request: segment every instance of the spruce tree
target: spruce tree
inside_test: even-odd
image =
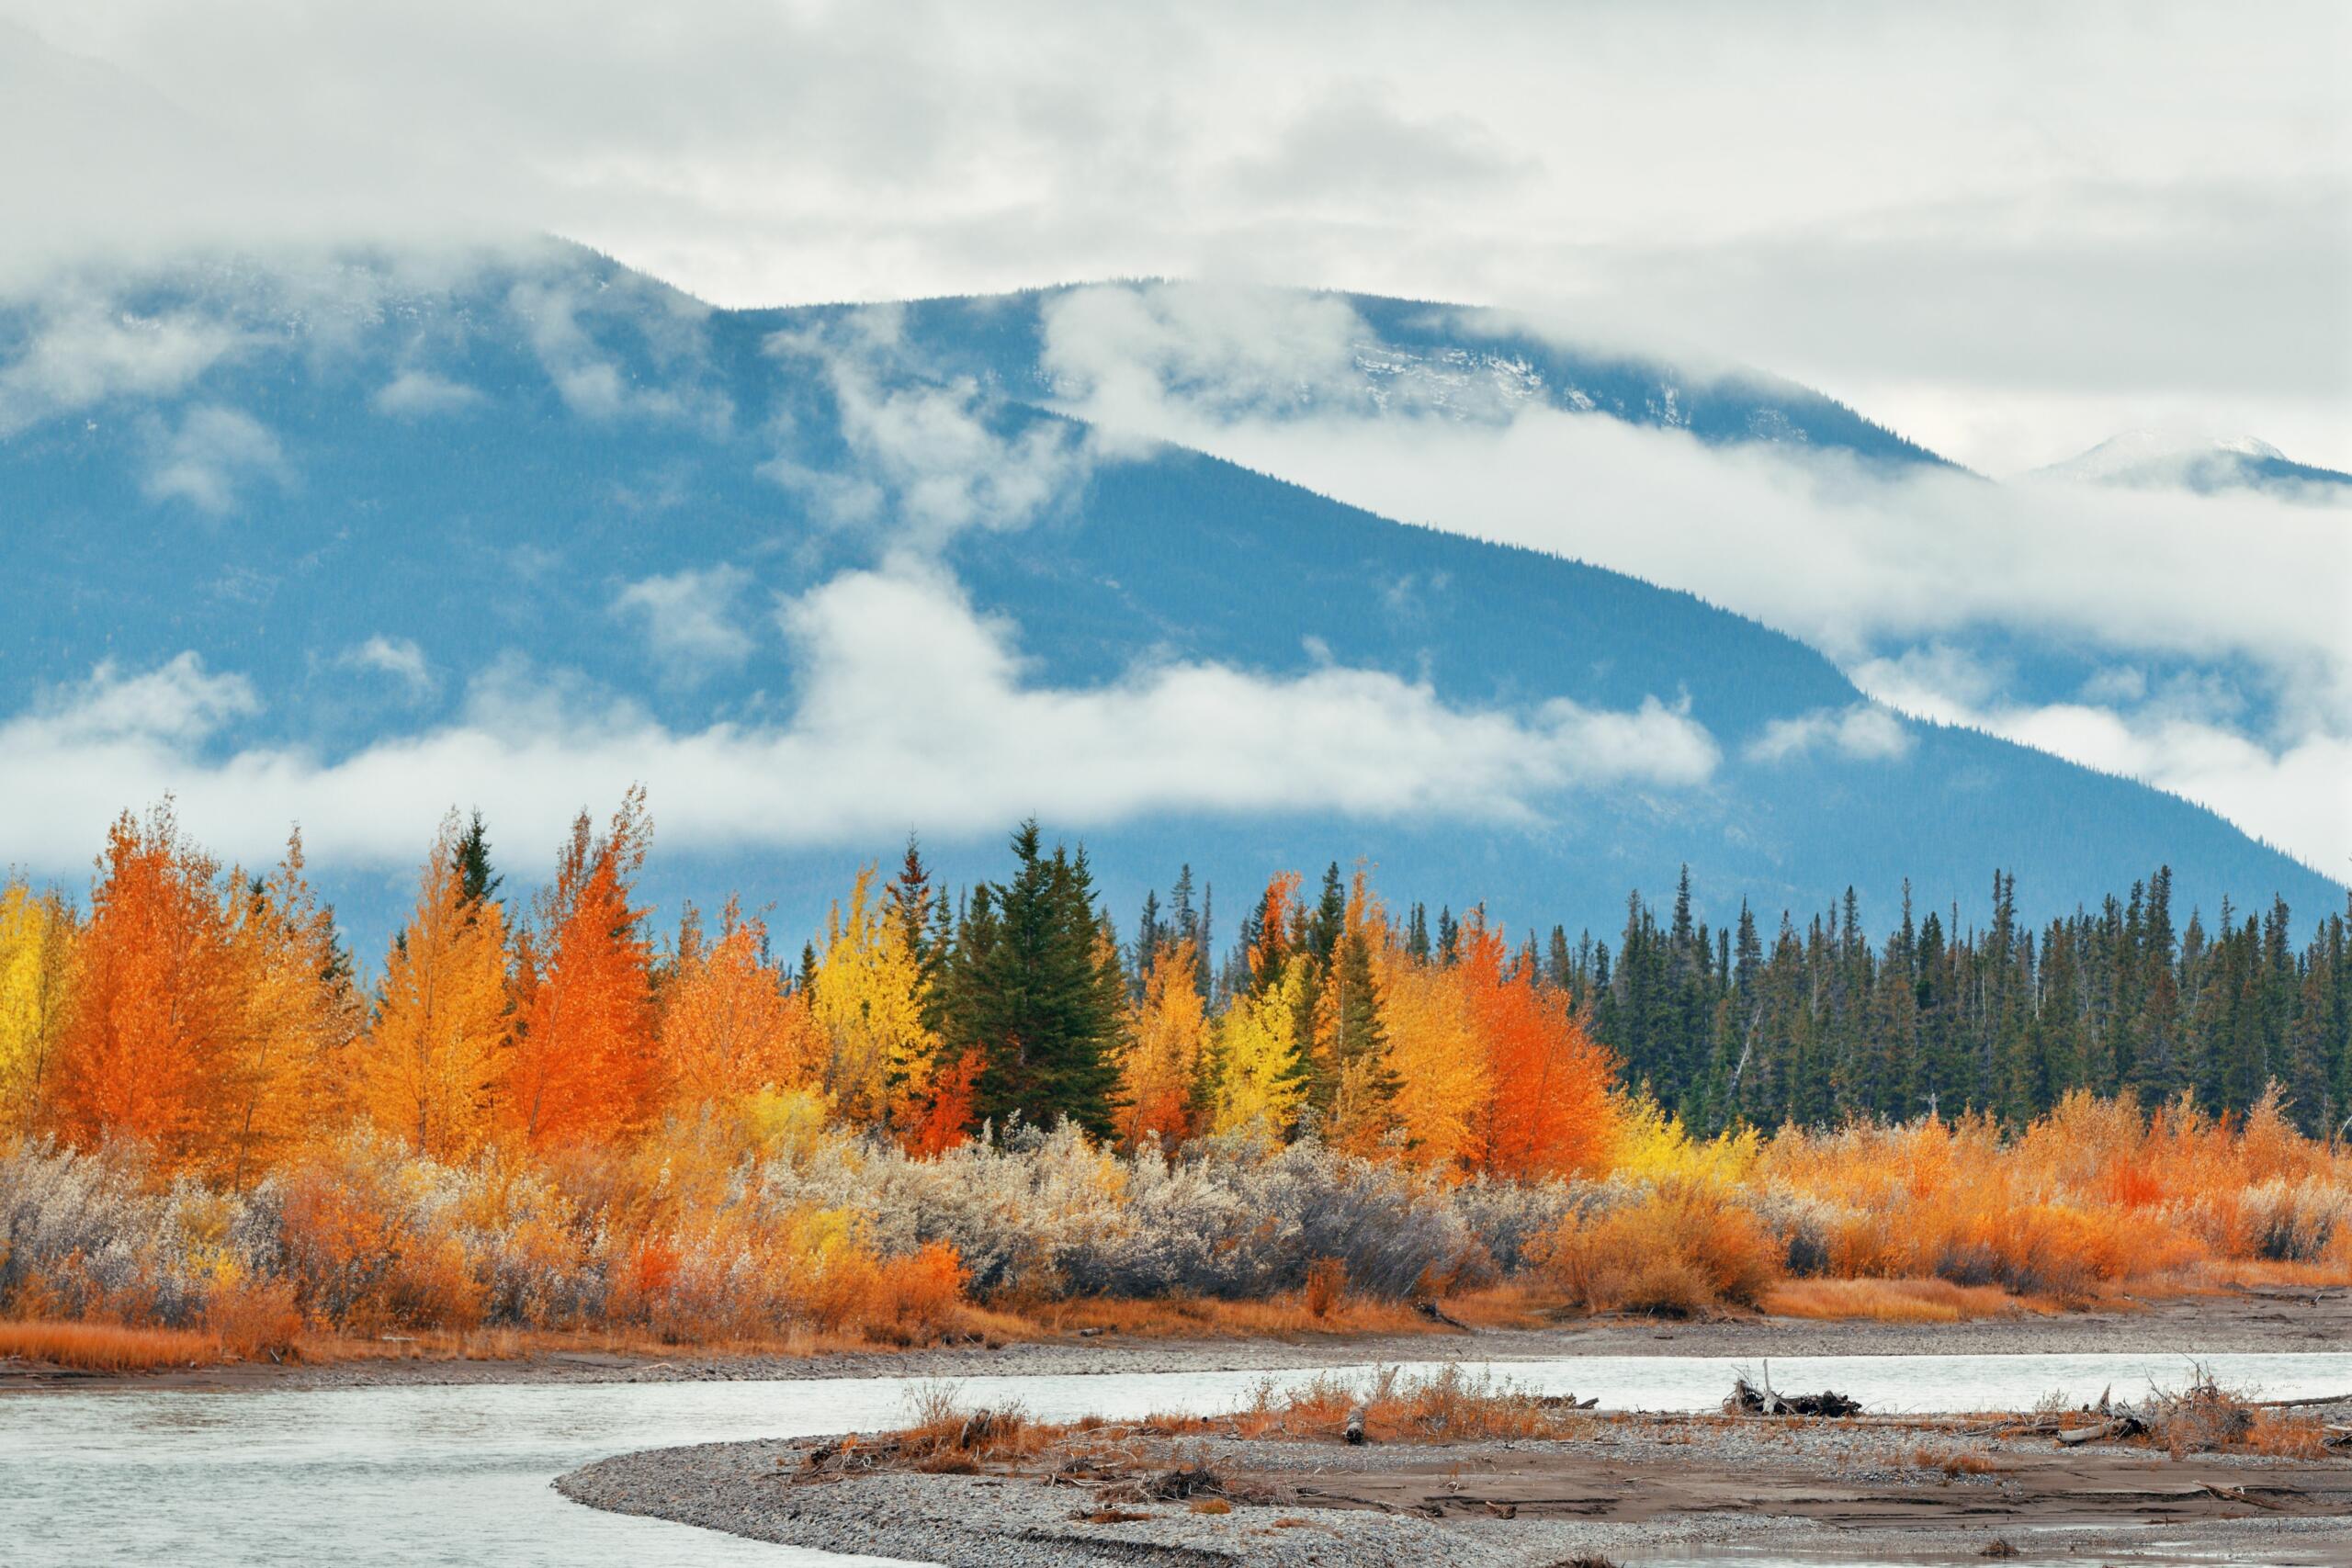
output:
[[[1116,947],[1099,920],[1085,852],[1044,854],[1035,819],[1023,823],[1011,840],[1017,865],[1011,879],[975,889],[950,970],[948,1030],[951,1044],[983,1053],[976,1096],[979,1115],[1001,1122],[1014,1115],[1048,1127],[1065,1116],[1096,1137],[1111,1137],[1118,1077],[1115,1062],[1125,986]]]

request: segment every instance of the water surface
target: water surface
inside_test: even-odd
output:
[[[208,1568],[259,1563],[522,1565],[526,1568],[667,1568],[686,1563],[847,1566],[857,1562],[579,1507],[548,1488],[553,1476],[595,1458],[646,1447],[876,1428],[899,1423],[917,1380],[882,1378],[759,1382],[402,1387],[222,1393],[164,1391],[0,1396],[0,1563]],[[1836,1388],[1879,1412],[2023,1407],[2053,1392],[2075,1403],[2185,1382],[2191,1363],[2177,1355],[1772,1358],[1769,1374],[1784,1393]],[[1015,1400],[1039,1418],[1218,1411],[1242,1402],[1269,1374],[1251,1371],[950,1379],[973,1404]],[[1623,1357],[1498,1364],[1493,1372],[1539,1391],[1597,1397],[1609,1408],[1713,1409],[1738,1371],[1759,1375],[1764,1364],[1727,1358]],[[2206,1361],[2222,1382],[2283,1398],[2352,1390],[2352,1353],[2215,1356]],[[1368,1369],[1273,1373],[1279,1383]]]

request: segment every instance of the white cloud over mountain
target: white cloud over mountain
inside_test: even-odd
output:
[[[1238,288],[1149,286],[1080,290],[1049,310],[1046,358],[1071,411],[1136,440],[1176,440],[1404,521],[1563,554],[1695,592],[1821,647],[1893,708],[1981,727],[2094,765],[2147,779],[2214,807],[2254,832],[2338,874],[2352,855],[2352,790],[2324,769],[2352,740],[2352,536],[2341,512],[2253,493],[2118,491],[2048,483],[1997,484],[1953,470],[1877,471],[1838,455],[1782,446],[1710,447],[1681,433],[1564,412],[1534,398],[1435,409],[1427,396],[1370,397],[1382,367],[1359,351],[1374,335],[1340,301]],[[2007,690],[2008,671],[1969,652],[1976,643],[2009,639],[2047,649],[2103,649],[2121,669],[2137,654],[2208,662],[2228,700],[2183,712],[2181,693],[2109,682],[2040,716]],[[1867,709],[1779,727],[1745,748],[1759,761],[1827,744],[1852,755],[1899,743],[1892,716]]]
[[[797,705],[786,723],[676,731],[572,680],[508,660],[479,677],[456,721],[330,758],[292,748],[235,747],[230,724],[259,706],[249,682],[186,656],[143,674],[107,667],[0,724],[0,783],[28,845],[57,845],[70,870],[120,806],[175,795],[190,830],[232,857],[261,859],[296,821],[321,863],[401,865],[452,799],[480,805],[508,831],[533,841],[559,837],[571,809],[643,781],[659,802],[664,841],[684,850],[878,842],[916,826],[944,839],[990,832],[1032,812],[1080,830],[1152,812],[1334,811],[1372,819],[1427,812],[1505,822],[1540,821],[1566,792],[1605,785],[1670,791],[1704,785],[1720,758],[1713,738],[1685,714],[1657,700],[1617,713],[1553,700],[1524,713],[1451,707],[1424,684],[1335,664],[1283,678],[1209,663],[1144,662],[1100,687],[1046,687],[1028,679],[1012,628],[978,615],[954,582],[915,558],[897,557],[879,570],[841,574],[781,607],[778,627],[795,652]]]

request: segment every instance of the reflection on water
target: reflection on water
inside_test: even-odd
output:
[[[256,1393],[138,1393],[0,1397],[0,1561],[11,1565],[139,1564],[142,1568],[215,1568],[253,1563],[610,1565],[846,1563],[853,1562],[577,1507],[548,1487],[554,1475],[596,1457],[639,1448],[880,1427],[903,1416],[909,1379],[631,1385],[413,1387]],[[1770,1379],[1782,1391],[1836,1388],[1883,1412],[2020,1407],[2053,1391],[2076,1403],[2185,1380],[2185,1358],[2139,1356],[1774,1358]],[[1184,1373],[958,1379],[975,1402],[1015,1400],[1044,1419],[1224,1409],[1247,1397],[1264,1373]],[[1615,1408],[1712,1409],[1746,1363],[1721,1358],[1586,1358],[1497,1366],[1496,1372],[1544,1392],[1573,1392]],[[2210,1357],[2222,1381],[2290,1398],[2352,1387],[2352,1354]],[[1713,1557],[1758,1568],[1789,1559]]]

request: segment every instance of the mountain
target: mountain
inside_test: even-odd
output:
[[[1476,312],[1359,297],[1301,334],[1295,317],[1339,296],[1262,295],[1193,334],[1146,332],[1199,306],[1142,287],[786,311],[717,311],[599,256],[556,245],[463,254],[345,254],[299,265],[215,260],[133,275],[83,274],[0,311],[0,743],[166,761],[193,833],[220,840],[241,803],[288,795],[364,957],[379,952],[440,807],[522,798],[605,810],[628,777],[646,777],[662,829],[647,892],[665,904],[741,889],[797,942],[863,863],[919,829],[950,886],[1000,870],[1003,832],[1024,809],[1086,846],[1120,918],[1188,861],[1216,891],[1222,941],[1270,872],[1369,859],[1390,902],[1486,903],[1516,931],[1558,920],[1610,936],[1632,886],[1664,896],[1687,862],[1702,917],[1823,908],[1851,885],[1874,927],[1893,920],[1905,877],[1920,905],[1981,912],[1995,867],[2012,869],[2029,918],[2098,899],[2170,863],[2179,904],[2335,906],[2341,887],[2181,799],[1971,731],[1894,719],[1803,643],[1682,593],[1578,562],[1400,525],[1178,446],[1122,445],[1057,411],[1076,375],[1109,376],[1064,311],[1109,311],[1101,342],[1225,344],[1185,367],[1239,399],[1412,398],[1433,417],[1481,418],[1493,399],[1525,396],[1723,441],[1801,441],[1898,465],[1939,460],[1802,387],[1560,347]],[[1310,773],[1369,728],[1422,774],[1343,807],[1301,797],[1281,770],[1231,789],[1198,756],[1238,734]],[[0,822],[0,859],[72,874],[121,800],[76,797]],[[507,807],[491,829],[511,890],[546,874],[556,829]],[[1069,756],[975,756],[989,742],[1050,747],[1062,714],[1094,726]],[[826,760],[885,729],[896,759],[853,778]],[[1183,747],[1121,725],[1131,707],[1187,728]],[[1333,344],[1333,321],[1366,323],[1374,336]]]
[[[2183,489],[2206,494],[2233,490],[2260,491],[2295,500],[2324,502],[2352,498],[2352,474],[2290,460],[2275,446],[2251,436],[2223,437],[2174,434],[2144,429],[2121,433],[2069,460],[2037,470],[2041,476],[2067,481],[2145,489]]]

